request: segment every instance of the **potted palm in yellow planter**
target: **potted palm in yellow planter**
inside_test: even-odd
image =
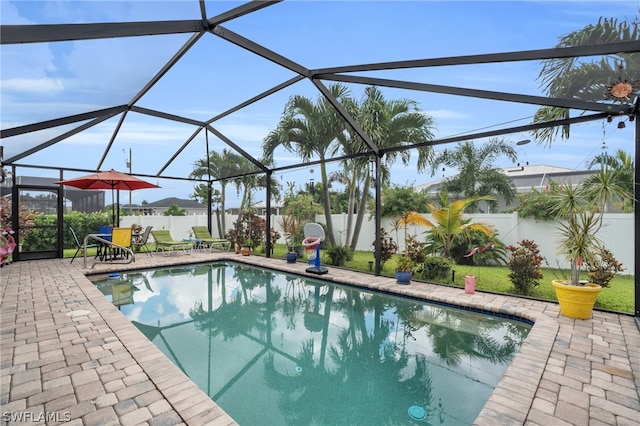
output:
[[[598,295],[602,289],[601,285],[586,281],[580,281],[580,268],[584,265],[597,265],[602,259],[603,253],[607,253],[602,242],[595,236],[602,225],[602,214],[608,203],[615,199],[623,200],[631,196],[626,191],[616,184],[615,176],[611,170],[603,168],[596,174],[592,180],[575,187],[570,184],[562,187],[556,198],[556,204],[554,210],[560,219],[565,220],[558,225],[559,235],[557,250],[571,265],[571,280],[553,280],[552,284],[555,290],[562,314],[568,317],[579,319],[590,319]]]
[[[569,281],[556,279],[552,281],[560,307],[561,313],[565,316],[577,319],[590,319],[598,295],[602,288],[599,284],[579,281],[580,269],[583,264],[590,264],[595,262],[597,253],[601,246],[601,242],[594,236],[601,225],[601,217],[597,216],[595,211],[583,211],[579,213],[573,213],[565,218],[567,222],[559,224],[560,237],[558,244],[558,253],[565,256],[571,266],[571,276]]]

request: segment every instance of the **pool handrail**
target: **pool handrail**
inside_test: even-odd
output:
[[[120,264],[129,264],[135,261],[134,251],[131,248],[122,246],[104,238],[105,234],[89,234],[85,236],[84,241],[85,247],[90,239],[97,241],[102,244],[108,245],[114,247],[116,247],[127,252],[131,256],[128,256],[126,262],[114,262]],[[87,254],[85,249],[84,255],[83,264],[84,269],[87,269]],[[98,262],[94,260],[93,264],[90,266],[92,270]]]

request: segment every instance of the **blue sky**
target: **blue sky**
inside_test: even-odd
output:
[[[640,1],[344,1],[286,1],[222,25],[310,69],[331,66],[549,48],[555,46],[559,37],[597,21],[600,16],[631,20],[637,14]],[[2,129],[127,103],[186,41],[190,35],[173,35],[12,46],[1,46],[1,117]],[[206,120],[292,77],[292,73],[208,33],[141,99],[140,106],[186,117]],[[0,0],[2,24],[30,24],[199,19],[198,1],[14,1]],[[536,107],[393,89],[382,89],[387,99],[408,98],[417,101],[421,109],[435,118],[438,138],[530,122]],[[192,134],[194,127],[130,113],[101,168],[123,170],[131,148],[133,173],[154,175]],[[542,94],[536,80],[541,64],[530,62],[447,68],[387,71],[369,74],[377,77],[536,95]],[[607,125],[595,122],[572,126],[570,141],[556,141],[550,148],[533,144],[519,147],[520,161],[579,169],[601,150],[604,141],[610,153],[620,148],[632,153],[634,128],[617,129],[617,120]],[[276,125],[287,100],[294,93],[317,99],[318,92],[309,81],[303,81],[214,123],[215,128],[255,157],[260,157],[262,140]],[[96,168],[118,121],[118,116],[26,159],[20,163],[85,168]],[[133,192],[133,202],[152,201],[171,196],[187,198],[194,185],[173,180],[157,179],[162,189]],[[204,157],[204,136],[200,133],[165,171],[171,175],[185,175],[196,159]],[[76,126],[63,127],[40,134],[0,141],[5,147],[5,159],[21,147],[31,147]],[[440,177],[420,174],[397,163],[392,169],[393,182],[402,185],[424,183]],[[282,182],[294,181],[300,184],[319,177],[317,166],[313,175],[307,169],[274,176]],[[242,3],[206,1],[208,18]],[[289,152],[277,151],[278,167],[296,162]],[[210,149],[224,148],[222,141],[209,137]],[[349,85],[354,97],[360,97],[364,86]],[[514,142],[531,136],[523,134],[507,137]],[[233,190],[229,194],[233,206],[235,195]]]

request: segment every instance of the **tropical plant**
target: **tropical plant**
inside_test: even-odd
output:
[[[353,253],[351,249],[347,246],[343,245],[331,245],[326,248],[324,253],[328,260],[327,264],[338,266],[342,266],[348,261],[353,259]]]
[[[345,108],[377,147],[382,149],[395,148],[428,142],[434,138],[432,131],[435,125],[432,117],[419,109],[416,102],[408,99],[387,100],[378,87],[370,86],[365,89],[362,100],[358,102],[352,99],[345,99]],[[340,174],[349,191],[349,203],[347,214],[346,244],[354,248],[357,244],[367,205],[369,191],[374,174],[373,157],[365,156],[342,161],[344,171]],[[352,127],[348,127],[347,131],[337,136],[344,154],[350,155],[367,151],[368,147],[357,132]],[[380,176],[382,182],[389,182],[389,170],[399,157],[406,167],[411,159],[411,151],[388,151],[380,162]],[[432,147],[418,147],[417,170],[419,172],[425,169],[433,154]],[[360,201],[356,206],[358,192]],[[358,214],[354,222],[353,215]]]
[[[551,181],[545,188],[540,190],[536,188],[532,188],[530,192],[524,193],[518,195],[519,200],[519,204],[514,210],[518,212],[518,217],[523,218],[531,218],[544,221],[554,220],[555,216],[553,212],[553,208],[556,202],[554,195],[559,191],[559,184],[553,181]]]
[[[475,230],[484,233],[489,236],[493,235],[495,231],[492,225],[478,222],[471,223],[470,219],[463,218],[465,209],[470,205],[481,200],[493,200],[494,198],[490,196],[479,196],[456,200],[449,202],[445,196],[441,198],[442,207],[439,207],[432,203],[430,206],[433,222],[425,218],[425,222],[424,226],[428,227],[432,238],[439,241],[442,246],[443,254],[446,258],[451,259],[452,255],[451,249],[455,241],[469,239],[470,231]]]
[[[619,173],[615,170],[607,166],[603,166],[593,175],[584,180],[581,185],[583,188],[585,197],[590,201],[597,205],[602,212],[606,212],[609,205],[619,204],[621,207],[626,204],[630,205],[633,198],[633,191],[629,192],[625,185],[619,180]]]
[[[408,256],[404,255],[401,255],[396,258],[396,266],[395,270],[399,272],[412,272],[415,266],[415,263]]]
[[[624,190],[628,194],[634,194],[635,163],[632,156],[619,148],[614,155],[609,155],[605,152],[593,158],[587,167],[590,169],[597,166],[601,168],[607,168],[614,173],[613,179],[616,185]],[[622,203],[622,211],[626,213],[633,212],[634,208],[633,198],[631,196]],[[591,177],[586,179],[588,184],[591,183],[597,184],[598,177]]]
[[[284,233],[285,239],[285,243],[287,247],[288,251],[292,252],[299,244],[300,240],[300,236],[302,232],[303,226],[299,219],[291,215],[281,215],[277,217],[277,223],[280,228]]]
[[[226,187],[230,180],[223,178],[229,176],[233,176],[237,174],[237,166],[239,155],[232,152],[225,148],[221,152],[213,151],[209,152],[208,158],[197,160],[194,164],[194,168],[190,175],[193,178],[211,177],[222,178],[218,181],[221,186],[219,201],[220,207],[220,211],[225,212],[226,191]],[[220,219],[220,215],[217,214],[218,227],[222,235],[226,234],[226,228],[225,221]]]
[[[409,241],[414,237],[408,234],[408,229],[409,225],[420,226],[429,226],[430,222],[421,214],[415,211],[406,211],[399,217],[394,221],[394,228],[397,232],[398,229],[404,229],[404,254],[408,256],[409,246]]]
[[[449,276],[451,269],[452,264],[450,260],[442,256],[426,256],[422,264],[421,271],[422,277],[428,280],[435,279],[443,279]]]
[[[559,254],[564,255],[571,265],[571,285],[579,285],[579,279],[580,269],[584,263],[592,263],[596,261],[596,254],[603,243],[595,236],[602,224],[601,217],[593,210],[588,211],[572,212],[563,217],[567,221],[558,225],[559,235],[557,250]]]
[[[583,186],[574,186],[570,184],[560,186],[560,190],[555,197],[556,203],[553,210],[557,217],[565,221],[558,223],[559,238],[557,245],[557,251],[569,261],[571,266],[571,285],[578,285],[580,268],[584,262],[595,262],[595,253],[602,243],[595,235],[602,225],[602,219],[594,205],[587,201]]]
[[[510,245],[505,248],[510,252],[509,265],[510,272],[508,276],[515,288],[517,294],[530,295],[533,288],[539,285],[539,280],[544,278],[540,267],[545,258],[540,255],[540,250],[535,242],[528,240],[522,240],[515,246]]]
[[[407,238],[406,243],[406,248],[405,253],[414,263],[418,265],[423,263],[426,257],[426,253],[425,249],[426,245],[424,241],[419,241],[413,234]]]
[[[392,258],[395,253],[396,255],[398,248],[397,244],[392,237],[389,237],[385,229],[381,227],[379,236],[380,240],[380,265],[383,266],[385,262]],[[372,244],[374,248],[374,258],[376,255],[376,240]]]
[[[553,58],[544,60],[542,69],[537,78],[546,95],[552,98],[562,98],[598,101],[605,98],[607,88],[621,66],[628,76],[640,76],[640,63],[637,52],[633,54],[611,54],[604,56],[588,56]],[[622,21],[618,23],[617,19],[601,17],[596,24],[591,24],[561,37],[555,48],[576,47],[623,41],[640,41],[637,16],[632,22]],[[534,123],[545,122],[569,118],[570,109],[548,106],[544,106],[538,109],[534,117]],[[560,127],[544,128],[534,131],[535,140],[551,145],[561,128],[561,137],[566,140],[569,136],[569,124]]]
[[[427,212],[429,209],[430,200],[426,193],[422,192],[416,192],[413,186],[407,186],[393,185],[391,186],[383,187],[381,196],[382,202],[381,210],[379,213],[381,217],[400,217],[406,212],[410,211],[423,212]],[[371,212],[375,212],[375,209],[372,205]]]
[[[266,229],[266,221],[251,211],[247,211],[245,210],[240,213],[234,224],[234,227],[227,232],[226,238],[240,246],[244,246],[254,248],[260,245],[264,241]]]
[[[598,251],[593,261],[587,264],[588,276],[590,282],[597,284],[603,287],[608,287],[611,280],[618,272],[623,272],[624,270],[622,263],[618,262],[611,252],[602,247]]]
[[[495,200],[500,195],[508,205],[516,196],[516,190],[512,180],[495,166],[495,161],[504,156],[508,159],[515,162],[517,158],[517,152],[513,145],[500,138],[492,138],[486,143],[479,147],[471,141],[462,142],[457,145],[455,149],[445,149],[437,154],[431,163],[430,167],[432,177],[443,166],[458,169],[460,173],[444,181],[443,190],[466,198],[478,196],[494,196],[494,200],[487,200],[491,210],[495,210],[497,204]],[[468,206],[470,212],[475,211],[477,207],[474,203]]]
[[[265,163],[272,163],[275,150],[280,146],[288,151],[296,153],[304,162],[316,157],[321,161],[320,165],[324,211],[327,229],[327,237],[329,244],[336,245],[333,230],[332,212],[329,191],[329,183],[325,160],[338,150],[337,141],[338,135],[344,131],[346,124],[344,119],[326,98],[322,97],[315,103],[310,99],[296,94],[289,99],[276,129],[272,130],[263,141],[263,153]],[[341,100],[349,95],[348,89],[343,84],[335,84],[329,87],[329,91],[334,98]]]
[[[186,212],[185,210],[180,208],[177,204],[173,204],[164,212],[164,216],[186,216]]]

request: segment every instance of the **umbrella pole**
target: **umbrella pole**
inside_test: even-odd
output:
[[[112,225],[113,227],[117,226],[115,224],[115,204],[114,187],[112,186]]]

